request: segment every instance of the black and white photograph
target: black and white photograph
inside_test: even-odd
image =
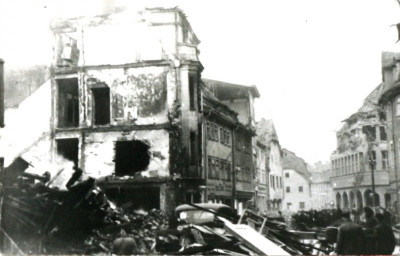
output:
[[[268,255],[400,255],[400,0],[203,0],[0,0],[0,255],[224,255],[245,256]]]

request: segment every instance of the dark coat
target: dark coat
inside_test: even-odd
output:
[[[384,223],[380,223],[375,226],[375,234],[374,234],[376,246],[375,253],[379,255],[392,255],[393,252],[395,248],[396,240],[393,231],[391,227]]]
[[[364,254],[365,250],[365,237],[361,226],[352,222],[348,221],[339,227],[337,244],[336,247],[336,253],[342,255],[357,255]]]

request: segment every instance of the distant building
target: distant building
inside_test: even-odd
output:
[[[311,199],[311,191],[310,186],[311,182],[310,178],[311,176],[307,169],[307,165],[303,159],[297,156],[292,152],[286,149],[283,149],[283,180],[284,190],[283,211],[288,212],[296,212],[300,210],[308,210],[312,208]]]
[[[343,121],[343,126],[336,132],[337,140],[337,148],[331,156],[331,165],[332,171],[331,182],[333,187],[336,207],[344,209],[360,209],[365,206],[373,206],[375,201],[375,206],[389,207],[390,203],[389,183],[390,181],[389,175],[390,165],[385,123],[382,119],[382,114],[380,110],[377,106],[378,100],[382,93],[383,85],[381,84],[375,88],[365,100],[361,108],[355,113]],[[372,179],[374,177],[375,186],[375,195],[373,195]],[[375,176],[372,177],[372,170]]]
[[[322,209],[333,208],[334,206],[333,190],[330,179],[331,175],[331,170],[330,163],[318,163],[308,169],[311,175],[310,179],[311,183],[311,208],[319,210]]]
[[[282,203],[284,195],[283,187],[282,168],[282,155],[281,148],[277,134],[272,120],[261,119],[257,124],[257,138],[260,142],[266,146],[266,159],[267,163],[266,172],[266,176],[268,187],[268,210],[273,211],[278,211],[282,209]]]

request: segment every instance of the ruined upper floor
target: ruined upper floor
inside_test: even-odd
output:
[[[232,110],[237,113],[237,117],[240,123],[251,128],[255,128],[255,122],[254,99],[260,97],[260,93],[255,85],[249,86],[235,84],[229,83],[208,79],[202,79],[203,83],[207,90],[211,93],[213,97],[217,99]]]
[[[378,146],[386,143],[387,139],[384,114],[378,105],[378,101],[384,89],[384,85],[380,84],[372,91],[364,101],[363,105],[359,109],[358,111],[343,121],[342,127],[336,132],[337,140],[337,148],[334,154],[342,154],[346,152],[359,152],[367,150],[369,142],[373,146]]]
[[[57,69],[87,66],[112,65],[117,65],[140,62],[165,60],[170,61],[179,66],[179,61],[189,60],[194,61],[199,61],[199,51],[197,47],[200,42],[190,25],[183,11],[178,8],[146,8],[140,11],[126,10],[93,17],[81,17],[64,20],[59,20],[52,22],[51,29],[54,35],[53,66]]]

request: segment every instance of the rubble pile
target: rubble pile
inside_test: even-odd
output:
[[[100,187],[96,185],[95,179],[90,178],[70,186],[68,191],[48,187],[44,182],[31,182],[20,178],[11,186],[4,186],[3,191],[3,229],[18,245],[23,252],[31,254],[79,254],[112,253],[112,242],[118,237],[122,229],[134,237],[138,244],[138,252],[147,254],[151,251],[155,241],[155,231],[166,228],[168,224],[165,214],[159,210],[146,211],[142,210],[133,210],[131,204],[124,207],[118,207],[111,201],[107,197]]]
[[[141,210],[131,202],[118,206],[108,198],[100,183],[92,178],[82,178],[82,170],[76,169],[64,187],[50,187],[53,180],[47,172],[41,176],[24,173],[26,163],[19,161],[14,164],[14,168],[10,168],[0,173],[1,189],[1,236],[10,238],[17,249],[27,254],[114,254],[119,241],[134,241],[134,250],[130,254],[146,254],[191,255],[195,254],[206,255],[222,254],[247,255],[265,254],[288,255],[311,254],[315,247],[300,241],[297,233],[288,229],[285,223],[264,217],[247,209],[240,217],[228,206],[219,204],[188,204],[179,206],[175,210],[176,216],[168,216],[160,210]]]

